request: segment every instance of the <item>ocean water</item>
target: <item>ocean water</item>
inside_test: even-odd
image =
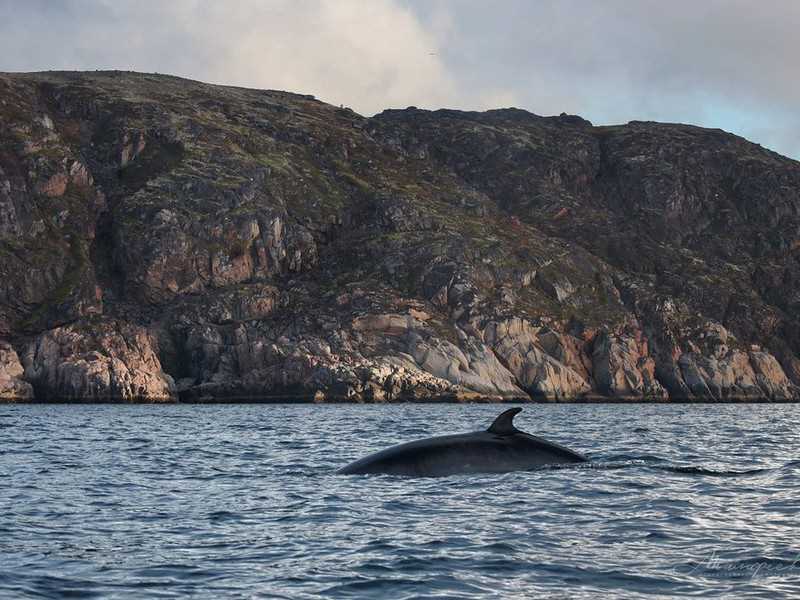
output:
[[[0,597],[194,598],[662,598],[677,597],[800,598],[800,405],[528,405],[515,421],[518,427],[588,454],[591,464],[505,474],[420,479],[335,475],[335,469],[363,455],[401,441],[485,428],[505,406],[493,405],[126,405],[122,406],[0,405]]]

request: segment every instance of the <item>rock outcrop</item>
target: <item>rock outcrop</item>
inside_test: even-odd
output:
[[[171,377],[163,372],[156,351],[154,340],[144,328],[120,322],[98,320],[49,330],[37,337],[27,348],[24,357],[26,379],[34,384],[38,399],[50,401],[167,401],[175,398],[175,385]]]
[[[0,337],[0,398],[16,400],[103,401],[233,400],[388,401],[433,399],[689,401],[790,400],[800,397],[800,164],[719,130],[641,122],[600,128],[576,116],[542,117],[515,108],[483,112],[390,110],[369,119],[298,94],[207,85],[173,77],[119,72],[0,74]]]
[[[603,330],[594,340],[592,355],[594,377],[598,391],[613,398],[642,399],[662,400],[667,398],[667,392],[655,377],[655,361],[648,351],[647,340],[642,338],[641,329],[635,329],[633,334],[615,335]]]
[[[33,389],[30,384],[22,379],[24,371],[16,351],[6,342],[0,340],[0,400],[5,401],[29,401],[34,399]]]
[[[506,321],[489,323],[484,333],[485,338],[501,361],[516,378],[524,389],[533,397],[548,400],[567,400],[579,398],[591,390],[586,377],[546,352],[540,342],[539,331],[528,322],[517,318]]]

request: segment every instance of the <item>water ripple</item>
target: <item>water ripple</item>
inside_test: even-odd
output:
[[[3,406],[0,453],[0,597],[61,598],[219,597],[314,598],[659,598],[697,596],[752,598],[800,597],[800,545],[797,540],[797,502],[800,471],[800,407],[794,405],[680,406],[664,405],[529,405],[517,420],[521,428],[576,448],[591,458],[590,464],[517,473],[418,479],[383,476],[337,476],[333,471],[354,459],[400,441],[487,426],[502,407],[489,405],[419,405],[349,406],[225,404],[204,406]]]

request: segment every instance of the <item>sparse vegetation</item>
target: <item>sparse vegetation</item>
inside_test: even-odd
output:
[[[301,389],[315,375],[346,388],[350,370],[354,381],[368,381],[370,360],[388,356],[411,360],[414,335],[432,347],[446,340],[464,354],[449,376],[481,365],[488,324],[521,318],[550,329],[585,355],[569,368],[579,371],[595,359],[586,345],[599,330],[637,340],[657,335],[661,354],[647,358],[664,362],[691,347],[709,321],[728,329],[740,348],[771,345],[790,376],[800,379],[799,269],[797,259],[800,165],[730,135],[689,126],[642,123],[600,128],[578,118],[543,118],[513,109],[485,112],[393,110],[369,119],[300,95],[207,85],[167,76],[100,72],[0,75],[0,185],[9,199],[0,214],[0,326],[26,337],[71,322],[104,328],[110,318],[156,329],[165,343],[164,362],[199,384]],[[394,314],[390,334],[361,334],[352,329],[353,318]],[[425,324],[404,338],[402,320],[412,308],[426,313]],[[91,171],[91,186],[80,165]]]

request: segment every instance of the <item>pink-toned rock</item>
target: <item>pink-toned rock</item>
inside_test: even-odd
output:
[[[505,321],[489,323],[484,331],[484,338],[493,350],[502,364],[514,375],[522,388],[535,397],[541,397],[548,400],[573,400],[589,392],[590,388],[586,380],[577,372],[545,351],[540,344],[539,330],[527,321],[519,318],[513,318]]]
[[[545,352],[577,373],[588,382],[591,378],[593,368],[591,358],[587,352],[587,344],[585,340],[553,330],[548,330],[540,333],[538,337],[539,343]]]
[[[51,330],[42,334],[28,346],[24,356],[25,377],[43,391],[43,400],[102,401],[169,401],[175,398],[175,387],[171,377],[163,372],[156,350],[156,341],[145,328],[118,321],[104,320],[95,322],[70,325]]]
[[[69,181],[69,176],[65,173],[56,173],[45,181],[37,185],[36,189],[39,194],[51,197],[60,197],[65,194]]]
[[[120,166],[125,167],[140,154],[143,152],[146,146],[146,142],[144,134],[140,133],[136,134],[126,133],[123,139],[123,146],[120,152]]]
[[[223,251],[213,254],[211,258],[211,267],[212,283],[216,286],[221,287],[246,281],[251,278],[254,270],[254,266],[252,258],[249,253],[236,254],[235,256],[231,256],[227,249]]]
[[[773,400],[788,400],[798,397],[798,388],[789,380],[777,359],[770,354],[761,351],[748,353],[740,350],[731,350],[720,356],[706,356],[695,353],[684,353],[679,360],[679,364],[683,379],[695,398],[706,398],[716,400],[756,400],[765,398]]]
[[[453,383],[465,391],[496,398],[517,398],[526,396],[524,391],[518,386],[513,374],[486,345],[471,338],[463,340],[460,347],[448,341],[431,336],[426,339],[412,332],[409,336],[408,351],[420,369],[436,377]]]
[[[21,378],[25,372],[13,347],[6,342],[0,340],[0,401],[29,401],[33,399],[34,394],[32,386]]]
[[[620,398],[640,398],[667,399],[667,393],[663,386],[655,379],[655,361],[649,356],[647,341],[641,337],[641,331],[637,330],[620,336],[603,330],[595,339],[592,355],[593,363],[593,374],[599,391],[611,397]]]
[[[71,182],[78,187],[86,188],[93,184],[93,179],[87,167],[78,161],[74,161],[70,167],[69,176]]]
[[[772,355],[765,352],[751,352],[749,356],[751,364],[756,375],[756,382],[768,398],[782,400],[796,398],[798,389],[790,382],[777,359]]]
[[[419,322],[411,315],[388,314],[378,314],[376,315],[367,315],[354,319],[352,325],[353,330],[364,332],[379,332],[385,335],[392,336],[397,336],[402,335],[418,326]]]
[[[782,365],[787,376],[794,385],[800,386],[800,359],[790,355],[788,356],[783,356]]]

